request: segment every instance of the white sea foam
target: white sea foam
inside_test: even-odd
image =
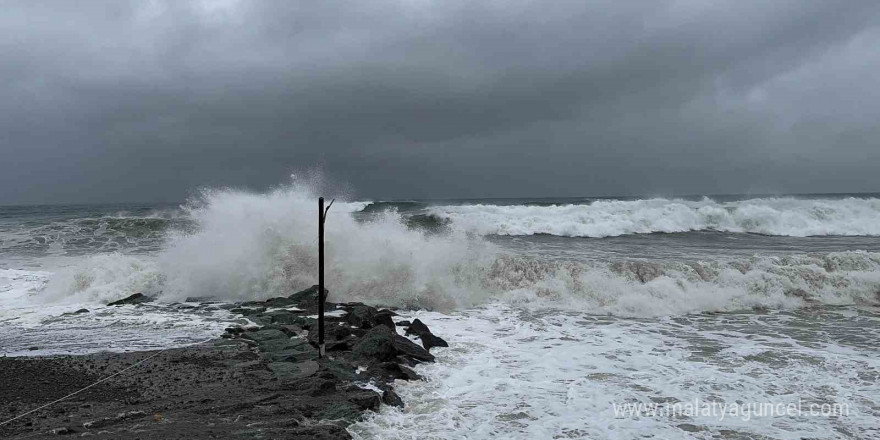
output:
[[[334,204],[327,221],[327,280],[332,300],[354,300],[377,304],[440,310],[466,309],[493,298],[530,309],[562,307],[594,313],[628,316],[655,316],[762,308],[795,308],[815,304],[877,304],[880,287],[880,254],[858,251],[779,257],[764,256],[724,261],[650,263],[641,261],[607,262],[550,261],[521,255],[510,255],[479,237],[459,230],[447,235],[433,235],[407,228],[399,215],[391,211],[362,222],[349,215],[363,206],[341,202]],[[58,275],[47,290],[49,296],[69,295],[84,301],[109,301],[138,291],[170,301],[192,296],[205,296],[231,300],[254,299],[285,295],[314,284],[317,261],[315,232],[317,228],[315,195],[306,188],[286,187],[263,195],[229,190],[206,192],[202,200],[188,209],[197,231],[172,236],[155,260],[114,254],[91,257]]]
[[[399,215],[388,212],[367,222],[358,222],[349,214],[360,207],[343,204],[329,216],[327,226],[327,283],[335,299],[362,301],[407,307],[423,307],[446,310],[473,306],[492,298],[532,307],[566,307],[598,313],[639,316],[667,315],[714,310],[734,310],[755,307],[790,308],[812,303],[840,304],[875,303],[880,283],[880,253],[846,252],[817,256],[759,257],[737,261],[694,263],[594,263],[545,261],[522,256],[506,255],[482,239],[459,231],[446,235],[430,235],[405,227]],[[211,192],[191,215],[200,228],[197,233],[174,238],[159,259],[160,272],[167,277],[164,296],[213,296],[236,299],[278,296],[313,284],[316,265],[316,231],[315,195],[302,188],[284,188],[264,195],[230,191]]]
[[[107,307],[105,303],[149,285],[149,279],[155,277],[155,272],[133,258],[117,255],[94,256],[83,263],[58,272],[0,269],[0,355],[46,355],[84,353],[103,351],[124,351],[145,350],[187,345],[219,335],[228,324],[237,319],[225,310],[215,308],[183,309],[164,304],[139,306]],[[89,311],[75,314],[71,313],[83,308]]]
[[[190,215],[197,226],[197,233],[172,236],[158,258],[159,267],[165,279],[163,297],[177,299],[187,296],[215,296],[231,299],[249,299],[283,295],[314,284],[317,265],[317,220],[315,194],[306,187],[286,187],[262,195],[236,191],[213,191],[205,193],[202,201],[190,209]],[[471,301],[480,292],[470,289],[478,279],[467,279],[479,275],[471,267],[483,267],[490,263],[494,253],[489,244],[461,233],[444,236],[432,236],[407,228],[396,213],[386,213],[367,222],[357,222],[350,213],[362,209],[363,204],[338,201],[330,210],[326,225],[326,254],[327,282],[334,300],[356,299],[376,303],[449,308]]]
[[[402,409],[384,406],[379,413],[349,428],[356,439],[402,440],[420,438],[443,439],[631,439],[649,435],[663,439],[724,438],[832,439],[843,438],[869,438],[876,433],[876,407],[880,388],[874,378],[880,363],[876,348],[880,338],[877,332],[864,331],[880,323],[877,315],[852,309],[815,313],[730,314],[722,317],[700,316],[648,320],[590,316],[562,311],[534,314],[495,303],[482,308],[450,314],[424,313],[414,314],[450,343],[450,348],[433,348],[438,362],[415,367],[429,381],[397,382],[394,386],[407,405]],[[843,417],[713,417],[628,417],[614,413],[614,405],[626,403],[691,402],[696,398],[704,402],[789,404],[794,402],[847,404],[848,414]]]
[[[573,237],[601,237],[660,232],[668,233],[706,230],[753,233],[784,236],[819,236],[823,235],[868,236],[880,236],[880,199],[870,198],[820,199],[766,198],[720,203],[707,198],[700,201],[656,198],[656,199],[627,201],[613,200],[599,200],[590,204],[541,206],[513,205],[455,205],[430,207],[429,212],[437,217],[452,220],[455,227],[485,235],[522,235],[545,234]]]

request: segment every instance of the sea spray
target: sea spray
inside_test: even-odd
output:
[[[476,233],[465,220],[455,219],[456,226],[440,234],[409,226],[405,215],[394,210],[363,212],[368,202],[336,201],[327,222],[327,283],[334,301],[356,301],[415,309],[448,310],[473,307],[494,300],[529,308],[564,308],[592,313],[637,316],[675,315],[708,311],[801,307],[819,304],[877,304],[880,287],[880,253],[860,251],[830,252],[814,255],[796,254],[785,256],[758,255],[749,257],[647,261],[621,256],[588,260],[548,259],[526,253],[518,253]],[[56,270],[46,291],[32,297],[31,301],[108,302],[140,291],[169,302],[197,296],[229,300],[268,299],[310,286],[316,282],[316,192],[311,185],[293,184],[263,194],[227,189],[208,190],[180,209],[186,226],[169,232],[159,252],[149,255],[115,253],[87,256]],[[864,213],[872,209],[875,199],[843,199],[835,201],[784,199],[754,199],[721,210],[727,213],[772,204],[778,212],[817,212],[819,205],[861,206]],[[512,213],[525,209],[545,214],[559,208],[561,221],[565,221],[564,210],[607,209],[613,205],[645,214],[644,207],[656,205],[657,212],[677,212],[674,202],[652,201],[607,202],[567,207],[541,206],[497,206],[489,210],[506,213],[508,220],[523,220]],[[688,202],[704,213],[718,208],[713,201]],[[486,206],[457,206],[461,212],[487,210]],[[726,217],[717,215],[716,224]]]
[[[158,264],[167,279],[162,298],[177,299],[187,296],[210,296],[227,299],[254,299],[280,295],[315,284],[316,256],[316,237],[315,192],[307,187],[290,185],[262,195],[232,190],[206,191],[199,204],[193,204],[188,210],[198,232],[173,234],[158,258]],[[461,232],[439,236],[408,228],[398,214],[391,212],[381,214],[367,221],[358,221],[349,214],[364,208],[365,204],[338,201],[333,207],[326,224],[327,266],[327,283],[335,300],[355,300],[393,305],[446,309],[471,305],[480,300],[480,267],[487,267],[496,253],[494,246],[480,238]]]

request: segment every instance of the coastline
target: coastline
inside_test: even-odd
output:
[[[0,426],[0,436],[7,438],[55,438],[59,435],[87,435],[99,438],[151,438],[176,439],[241,438],[351,439],[345,428],[383,405],[404,405],[393,389],[393,381],[422,379],[409,367],[434,360],[430,352],[399,333],[393,312],[355,303],[326,303],[327,310],[341,310],[327,317],[326,342],[328,356],[318,360],[314,332],[308,332],[316,320],[309,317],[316,306],[317,291],[314,287],[287,297],[223,306],[246,317],[250,325],[229,327],[223,336],[194,346],[155,351],[40,357],[18,357],[0,358],[4,379],[0,385],[0,423],[113,376],[69,398]],[[415,323],[409,328],[429,347],[446,343]],[[137,363],[143,363],[117,376],[113,375]]]

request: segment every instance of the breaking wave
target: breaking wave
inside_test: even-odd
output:
[[[605,237],[631,234],[668,233],[695,231],[720,231],[797,237],[833,235],[850,236],[880,236],[880,199],[872,198],[820,199],[765,198],[719,203],[708,198],[698,201],[658,198],[646,200],[598,200],[588,204],[576,204],[543,206],[529,205],[454,205],[429,207],[426,211],[437,218],[452,221],[455,227],[485,235],[525,235],[544,234],[572,237]]]
[[[507,253],[479,236],[456,229],[440,235],[409,227],[399,213],[385,212],[366,221],[354,218],[364,204],[336,202],[327,220],[327,282],[333,301],[357,301],[401,307],[444,310],[475,306],[494,299],[526,307],[559,307],[595,313],[637,316],[671,315],[708,311],[728,311],[755,308],[791,308],[821,304],[877,304],[880,290],[880,254],[861,251],[779,257],[757,257],[728,261],[654,263],[642,261],[593,262],[551,261]],[[316,276],[316,196],[311,190],[288,187],[264,195],[226,190],[205,192],[201,201],[187,208],[196,232],[179,232],[171,236],[153,262],[125,255],[95,255],[66,279],[65,285],[81,298],[108,300],[139,291],[171,301],[193,296],[238,300],[285,295],[314,284]]]

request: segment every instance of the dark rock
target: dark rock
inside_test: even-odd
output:
[[[407,329],[405,333],[407,335],[415,335],[419,337],[422,342],[423,347],[427,350],[429,350],[433,347],[448,347],[448,343],[440,337],[432,334],[430,330],[423,322],[416,318]]]
[[[397,353],[422,361],[433,362],[435,358],[428,351],[421,347],[420,347],[406,337],[400,335],[392,334],[393,346]],[[379,328],[388,327],[382,326],[378,327]]]
[[[447,342],[441,338],[435,335],[429,333],[420,337],[423,346],[427,351],[434,347],[447,347],[449,346]]]
[[[349,382],[354,381],[357,377],[353,366],[339,360],[330,359],[326,357],[320,360],[321,370],[319,374],[323,377],[332,377],[339,381]]]
[[[262,316],[270,318],[273,324],[288,325],[296,324],[300,317],[296,315],[289,311],[280,310],[264,313]]]
[[[376,309],[363,305],[358,305],[349,309],[344,321],[353,326],[364,329],[369,329],[375,326],[375,321]]]
[[[317,351],[313,347],[303,341],[301,345],[295,345],[291,344],[280,350],[263,353],[263,357],[271,361],[282,362],[300,362],[317,359]]]
[[[383,362],[371,366],[367,371],[367,375],[379,378],[386,382],[392,382],[395,380],[422,380],[421,376],[411,369],[395,362]]]
[[[262,327],[267,326],[272,324],[272,318],[267,316],[257,315],[253,315],[247,318],[252,321],[256,325]]]
[[[396,323],[396,327],[397,326],[407,327],[411,325],[411,322],[407,320],[403,320]]]
[[[325,348],[327,352],[333,352],[350,351],[352,347],[352,343],[348,341],[336,341],[326,342],[325,340]]]
[[[399,335],[394,334],[390,329],[385,326],[377,326],[372,329],[356,342],[352,348],[352,353],[355,359],[361,358],[374,359],[380,361],[389,361],[397,357],[398,351],[395,346],[394,337]]]
[[[318,363],[312,360],[301,362],[273,362],[268,364],[267,367],[277,376],[281,379],[298,379],[308,377],[314,375],[318,370]]]
[[[388,389],[383,392],[382,397],[382,402],[387,405],[402,408],[405,406],[402,400],[393,390]]]
[[[394,316],[394,313],[388,310],[381,310],[374,315],[373,320],[374,325],[384,325],[394,330],[396,327],[393,321],[392,316]]]
[[[298,302],[293,299],[286,297],[276,297],[268,299],[264,302],[266,306],[275,307],[285,307],[294,305]]]
[[[299,307],[304,309],[317,307],[317,297],[319,286],[314,285],[309,288],[292,294],[288,296],[288,299],[293,300],[294,304],[297,304]],[[325,287],[324,292],[325,301],[328,294],[329,296],[329,292]]]
[[[375,411],[378,410],[381,402],[381,398],[379,394],[374,391],[366,390],[353,393],[348,396],[348,401],[354,403],[361,410],[371,410]]]
[[[332,393],[336,391],[336,381],[332,379],[320,378],[310,378],[299,381],[296,388],[300,393],[315,397]]]
[[[325,325],[325,342],[327,350],[330,350],[332,346],[339,350],[339,347],[348,347],[341,349],[346,349],[350,348],[350,344],[346,343],[346,339],[351,336],[351,330],[347,325],[340,323],[329,323],[329,325]],[[318,336],[317,325],[313,330],[309,332],[308,339],[309,343],[314,347],[318,347]]]
[[[427,334],[431,333],[429,328],[423,322],[416,318],[408,327],[406,331],[405,330],[405,335],[413,335],[420,336],[427,333]]]
[[[296,324],[272,324],[267,326],[262,327],[263,330],[267,330],[272,329],[279,330],[283,332],[289,336],[297,336],[304,332],[303,331],[302,327]]]
[[[148,302],[153,301],[153,298],[148,297],[139,292],[134,294],[120,300],[108,303],[107,305],[110,306],[131,305],[144,303]]]
[[[414,359],[404,356],[400,356],[400,355],[396,357],[394,361],[403,366],[406,366],[413,367],[419,364],[420,362]]]
[[[64,313],[65,316],[82,314],[91,312],[87,309],[83,308],[72,312]]]
[[[34,351],[39,350],[39,347],[35,346],[33,346],[28,348],[29,351]]]
[[[234,308],[229,311],[232,313],[236,313],[245,316],[258,315],[263,313],[267,310],[262,307],[258,308],[242,307],[237,307],[239,308]]]
[[[267,341],[275,339],[282,339],[286,340],[290,338],[283,331],[274,329],[267,329],[269,330],[247,331],[241,335],[242,338],[249,339],[258,342]]]

